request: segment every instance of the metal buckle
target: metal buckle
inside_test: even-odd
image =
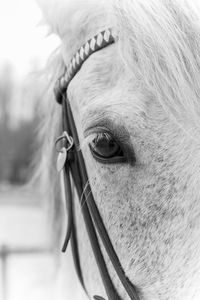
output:
[[[62,135],[57,138],[55,143],[56,151],[58,152],[57,163],[57,171],[60,172],[63,168],[66,162],[68,155],[69,150],[73,147],[74,143],[73,139],[65,130]],[[58,147],[60,141],[65,141],[66,145],[67,146],[64,146]]]

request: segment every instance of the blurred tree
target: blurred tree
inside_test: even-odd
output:
[[[7,181],[11,183],[23,183],[27,181],[29,177],[30,168],[32,159],[34,154],[35,144],[35,128],[37,123],[36,119],[29,121],[23,121],[17,129],[13,130],[6,129],[4,128],[0,128],[0,138],[1,142],[0,151],[0,181]]]
[[[14,89],[14,85],[13,70],[12,66],[8,63],[6,63],[2,68],[0,72],[0,116],[1,126],[7,127],[9,122],[10,115],[9,114],[10,105]]]
[[[13,91],[14,87],[14,83],[12,73],[12,68],[9,64],[5,64],[2,68],[0,72],[0,180],[3,178],[7,178],[9,171],[7,165],[8,160],[9,162],[10,156],[10,151],[7,138],[9,129],[8,127],[9,121],[9,109]],[[5,154],[6,152],[6,156],[5,158]]]
[[[33,157],[35,144],[35,129],[38,124],[38,117],[34,111],[34,106],[40,97],[40,92],[39,84],[35,90],[35,85],[34,78],[28,81],[27,80],[23,82],[18,87],[14,79],[12,67],[7,64],[0,73],[0,182],[5,181],[7,182],[20,184],[26,182],[29,177],[29,168]],[[17,119],[17,126],[12,126],[14,117],[12,108],[14,108],[17,93],[22,103],[21,109],[19,110],[20,114]],[[30,111],[31,108],[32,114]]]

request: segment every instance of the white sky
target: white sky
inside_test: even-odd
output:
[[[28,72],[31,64],[36,58],[42,64],[44,64],[50,54],[57,46],[59,42],[55,36],[46,37],[46,29],[39,25],[42,18],[40,11],[34,0],[0,0],[0,67],[6,60],[12,63],[16,69],[18,75],[23,76]]]

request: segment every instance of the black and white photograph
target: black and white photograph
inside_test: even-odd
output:
[[[0,300],[200,300],[200,0],[0,0]]]

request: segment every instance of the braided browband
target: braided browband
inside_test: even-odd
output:
[[[97,51],[102,49],[115,42],[115,40],[111,29],[107,29],[103,31],[102,31],[86,42],[76,53],[73,57],[71,61],[65,71],[64,75],[61,76],[56,83],[54,90],[55,95],[58,103],[61,104],[62,100],[62,95],[66,92],[68,85],[73,78],[80,69],[83,63],[87,60],[90,55]]]

